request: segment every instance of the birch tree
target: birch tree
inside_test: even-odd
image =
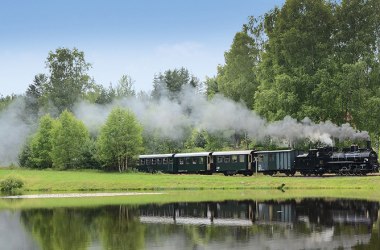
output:
[[[111,169],[117,166],[118,171],[122,172],[128,169],[132,160],[142,151],[142,128],[132,111],[118,107],[112,110],[105,124],[101,129],[97,142],[98,154],[99,159],[101,160],[106,168]]]

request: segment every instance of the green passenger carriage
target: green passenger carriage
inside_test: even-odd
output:
[[[213,161],[215,168],[215,173],[224,173],[224,175],[242,174],[247,175],[252,175],[254,171],[254,159],[253,155],[254,151],[252,150],[246,150],[244,151],[229,151],[213,152],[212,155]]]
[[[172,173],[173,171],[173,155],[175,154],[154,154],[150,155],[140,155],[139,158],[139,171],[153,173],[157,172]]]

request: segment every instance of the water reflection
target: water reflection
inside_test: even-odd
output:
[[[37,209],[22,210],[12,213],[12,228],[8,228],[8,234],[19,240],[19,245],[9,245],[9,240],[0,236],[0,245],[10,249],[22,248],[27,245],[31,249],[186,249],[290,249],[378,249],[380,244],[379,219],[379,202],[347,200],[304,199],[302,200],[272,201],[256,201],[252,200],[215,202],[187,203],[153,204],[138,206],[108,206],[92,208],[71,208]],[[0,211],[0,218],[4,217],[10,211]],[[5,230],[4,221],[0,219],[0,228]],[[13,225],[18,223],[18,228]]]

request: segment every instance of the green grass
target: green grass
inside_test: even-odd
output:
[[[182,175],[160,174],[124,173],[107,173],[96,171],[64,171],[42,170],[8,169],[0,169],[0,180],[7,178],[9,176],[15,176],[23,180],[25,184],[23,190],[26,191],[42,191],[46,192],[65,191],[69,192],[76,191],[98,191],[137,190],[141,191],[150,190],[187,190],[232,189],[277,189],[283,186],[283,189],[288,190],[345,189],[380,190],[380,176],[348,177],[327,177],[323,178],[303,177],[273,177],[260,175],[249,177],[239,176],[207,175]]]
[[[23,180],[25,184],[22,193],[53,193],[98,191],[96,192],[123,191],[131,191],[148,192],[157,191],[165,194],[157,195],[150,195],[115,197],[60,198],[44,199],[0,199],[0,209],[10,209],[44,207],[58,207],[95,206],[119,204],[136,204],[199,201],[218,201],[232,199],[238,200],[251,199],[257,200],[280,199],[299,199],[309,197],[363,199],[380,201],[380,176],[350,177],[328,177],[322,178],[300,177],[273,177],[260,175],[251,177],[214,175],[210,176],[200,175],[182,175],[127,173],[107,173],[96,171],[66,171],[9,169],[0,169],[0,181],[10,176],[15,176]],[[284,184],[283,190],[278,188]]]

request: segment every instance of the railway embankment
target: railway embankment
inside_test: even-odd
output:
[[[225,176],[217,174],[211,175],[163,174],[125,173],[107,173],[100,171],[64,171],[42,170],[12,169],[0,168],[0,181],[11,176],[22,180],[24,184],[22,191],[31,192],[51,192],[62,191],[66,192],[81,191],[116,191],[120,190],[137,191],[164,190],[209,190],[218,189],[222,190],[245,189],[251,189],[255,190],[264,189],[295,190],[338,190],[342,189],[359,190],[380,190],[380,175],[377,174],[365,176],[337,176],[329,175],[322,177],[305,177],[297,176],[293,177],[279,176],[274,177],[261,175],[247,177],[239,175],[231,176]]]

